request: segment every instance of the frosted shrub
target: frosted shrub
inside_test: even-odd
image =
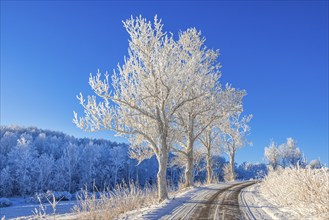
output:
[[[79,219],[113,219],[123,213],[133,210],[137,209],[154,204],[157,204],[157,191],[156,187],[146,187],[142,189],[134,184],[132,183],[128,185],[127,184],[119,185],[113,190],[108,192],[100,193],[95,193],[89,194],[86,190],[82,192],[83,194],[76,196],[80,203],[78,206],[74,207],[74,211],[79,215]]]
[[[285,169],[279,169],[275,171],[270,171],[267,177],[266,177],[261,185],[261,191],[268,200],[280,206],[285,206],[290,208],[295,211],[302,217],[323,218],[328,215],[329,211],[329,168],[314,169],[306,168],[308,169],[296,168],[287,168]]]

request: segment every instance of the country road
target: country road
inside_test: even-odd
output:
[[[239,204],[238,197],[241,190],[242,189],[255,183],[253,182],[244,182],[242,183],[237,183],[220,188],[207,188],[204,192],[198,193],[198,195],[186,204],[183,204],[179,207],[169,216],[164,216],[162,219],[172,220],[177,219],[190,219],[194,220],[201,219],[241,219],[241,213],[239,208]]]
[[[244,182],[224,182],[196,187],[188,189],[174,196],[170,199],[160,204],[149,207],[145,207],[140,210],[124,214],[117,218],[117,220],[200,220],[210,219],[223,220],[238,220],[242,219],[247,220],[268,220],[266,219],[281,220],[298,219],[294,213],[283,207],[279,207],[270,202],[263,197],[260,191],[260,183],[257,181],[246,181]]]
[[[227,188],[220,190],[215,194],[207,201],[206,201],[204,205],[200,205],[201,209],[197,217],[191,219],[241,219],[241,213],[239,208],[239,204],[238,197],[241,190],[242,189],[255,183],[253,182],[242,183],[233,185]]]

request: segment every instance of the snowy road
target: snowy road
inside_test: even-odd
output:
[[[250,182],[239,182],[215,184],[194,188],[178,195],[170,201],[164,203],[157,207],[147,209],[133,215],[127,215],[124,217],[118,219],[161,219],[165,220],[188,219],[240,219],[241,215],[239,207],[239,194],[242,189],[255,183],[254,181]]]
[[[216,188],[208,190],[203,193],[200,193],[200,195],[186,205],[184,205],[177,209],[170,217],[165,217],[161,219],[224,219],[240,219],[241,215],[239,207],[239,203],[238,199],[239,193],[242,189],[250,185],[254,184],[254,182],[244,182],[230,185],[223,188],[216,189]]]

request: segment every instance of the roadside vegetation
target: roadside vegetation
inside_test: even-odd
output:
[[[90,193],[86,190],[83,190],[81,194],[78,197],[79,205],[74,207],[73,211],[79,219],[113,219],[121,214],[125,213],[132,210],[137,210],[144,207],[152,205],[157,204],[157,190],[156,186],[147,186],[142,188],[137,185],[133,183],[128,184],[130,185],[125,184],[119,185],[114,189],[110,191],[106,192],[98,193]]]
[[[267,200],[281,207],[285,207],[297,213],[301,217],[308,217],[314,219],[323,219],[328,217],[329,209],[329,169],[327,168],[312,169],[311,167],[301,168],[297,166],[293,168],[279,168],[275,170],[271,170],[264,180],[261,184],[261,192]]]

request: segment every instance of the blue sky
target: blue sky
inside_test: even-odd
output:
[[[1,125],[13,124],[58,130],[79,137],[95,137],[121,141],[125,140],[113,136],[113,132],[86,133],[76,128],[72,122],[73,110],[81,112],[81,108],[75,97],[81,90],[85,95],[92,94],[88,86],[88,76],[98,70],[112,72],[118,63],[122,63],[128,47],[128,35],[124,29],[121,21],[130,17],[141,15],[151,20],[156,13],[163,21],[165,31],[172,32],[177,36],[178,31],[193,27],[201,30],[206,39],[207,46],[221,51],[220,61],[222,65],[222,83],[231,83],[234,87],[247,90],[248,94],[244,101],[245,111],[254,115],[251,125],[252,132],[249,138],[253,143],[253,147],[246,147],[238,152],[237,161],[262,162],[264,148],[272,138],[278,143],[284,142],[287,137],[294,137],[298,142],[299,146],[309,160],[319,158],[328,165],[328,1],[265,1],[226,1],[216,2],[212,1],[146,2],[68,1],[57,1],[45,2],[1,1]]]

